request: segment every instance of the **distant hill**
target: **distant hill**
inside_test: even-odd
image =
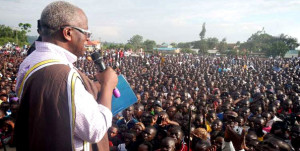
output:
[[[37,36],[27,36],[27,40],[29,44],[31,44],[39,37]]]

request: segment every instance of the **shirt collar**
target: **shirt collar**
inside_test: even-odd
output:
[[[47,42],[45,42],[35,41],[36,49],[36,51],[51,51],[58,54],[60,56],[70,63],[73,63],[77,61],[77,56],[73,54],[69,51],[65,49],[64,48],[54,44]]]

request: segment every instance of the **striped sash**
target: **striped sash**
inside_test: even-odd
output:
[[[75,84],[77,80],[83,81],[74,68],[69,65],[72,70],[69,72],[68,79],[68,83],[66,83],[70,86],[67,86],[68,92],[68,98],[69,114],[70,120],[71,134],[72,150],[75,151],[74,140],[74,135],[76,115],[75,100]],[[48,60],[42,61],[36,64],[27,71],[21,83],[20,87],[18,91],[18,96],[20,99],[20,101],[22,101],[23,89],[26,82],[29,77],[38,70],[51,65],[58,64],[64,64],[68,65],[68,64],[62,62],[58,60],[53,60],[52,59]],[[88,151],[90,150],[89,143],[85,141],[83,141],[83,149],[84,151]]]

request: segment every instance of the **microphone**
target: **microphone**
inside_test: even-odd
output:
[[[92,59],[94,62],[99,72],[103,72],[106,68],[106,66],[102,60],[103,58],[100,53],[96,52],[92,54],[91,55]],[[118,89],[117,88],[116,86],[115,89],[113,91],[113,95],[117,98],[119,98],[121,95]]]

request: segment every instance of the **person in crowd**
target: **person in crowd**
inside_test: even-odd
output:
[[[137,120],[133,117],[134,113],[134,106],[131,106],[126,109],[122,111],[123,117],[122,119],[118,120],[116,124],[119,126],[125,124],[127,127],[127,129],[130,129],[139,121]]]
[[[176,141],[175,146],[176,146],[175,151],[187,151],[188,149],[187,145],[186,144],[183,140],[184,140],[184,133],[180,127],[174,127],[170,129],[169,132],[168,136],[173,138],[174,140],[175,138],[175,143]]]
[[[140,122],[141,122],[141,118],[144,111],[144,105],[140,103],[139,103],[135,105],[134,106],[134,115],[133,115],[136,120]]]
[[[113,138],[120,138],[119,144],[123,144],[125,150],[172,150],[172,143],[175,139],[175,150],[182,149],[187,151],[188,143],[191,150],[207,150],[211,151],[220,150],[281,150],[299,149],[298,132],[300,120],[300,88],[299,83],[300,67],[300,59],[265,58],[245,57],[238,59],[234,56],[218,57],[191,55],[167,55],[148,54],[143,57],[128,56],[121,58],[123,52],[128,51],[119,49],[115,50],[105,49],[107,50],[92,50],[97,52],[101,51],[105,54],[104,61],[106,65],[116,67],[117,73],[125,76],[138,99],[137,103],[124,110],[113,117],[110,137],[117,131],[118,135]],[[6,101],[1,104],[2,118],[8,118],[14,123],[18,117],[16,113],[20,110],[22,99],[17,96],[18,91],[13,90],[19,85],[16,80],[18,76],[17,72],[25,57],[16,52],[13,56],[0,53],[0,98]],[[97,70],[90,58],[91,52],[87,52],[76,59],[74,66],[91,80],[97,80]],[[206,133],[198,138],[192,133],[196,128]],[[118,149],[118,144],[111,143],[111,150]],[[279,71],[272,70],[274,66],[283,68]],[[28,57],[35,54],[39,47],[31,53]],[[135,134],[135,140],[131,138],[132,134]],[[164,56],[164,63],[159,62]],[[191,123],[189,123],[190,113],[191,108]],[[42,27],[39,33],[43,34]],[[125,140],[128,144],[126,149]],[[39,46],[40,41],[35,44]],[[120,55],[116,59],[116,54]]]
[[[138,150],[139,151],[153,151],[153,147],[151,143],[147,142],[143,142],[143,143],[139,145]]]
[[[108,135],[110,148],[114,148],[114,146],[117,146],[122,143],[120,138],[118,136],[118,127],[116,125],[112,125],[109,129],[108,131]]]
[[[162,141],[160,149],[156,150],[157,151],[175,151],[176,143],[175,139],[174,139],[170,137],[165,137]]]
[[[300,125],[296,125],[292,127],[290,135],[291,137],[291,144],[294,149],[295,150],[299,150],[300,148],[300,143],[299,145],[300,139]]]
[[[138,149],[138,145],[136,141],[136,136],[135,132],[131,131],[127,132],[125,132],[124,137],[124,142],[123,144],[119,144],[118,147],[118,151],[137,151]]]

